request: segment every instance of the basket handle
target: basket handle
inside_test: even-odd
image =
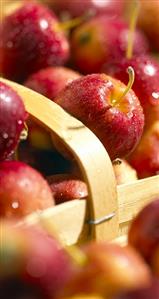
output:
[[[110,240],[117,237],[119,228],[118,219],[117,188],[114,173],[110,159],[105,149],[97,137],[86,127],[78,120],[71,116],[55,103],[42,95],[35,92],[23,86],[5,79],[1,79],[1,81],[11,86],[20,95],[24,102],[27,111],[32,116],[52,133],[70,150],[77,162],[80,168],[85,181],[88,186],[89,196],[88,205],[89,219],[90,237],[99,240],[105,239]]]

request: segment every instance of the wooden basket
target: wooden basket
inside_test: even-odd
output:
[[[87,200],[75,200],[61,204],[38,213],[34,213],[25,218],[23,221],[29,224],[39,222],[43,225],[50,224],[50,227],[54,227],[61,241],[68,245],[84,242],[89,239],[93,238],[97,240],[115,240],[123,242],[130,222],[137,212],[147,203],[159,196],[159,175],[140,180],[127,184],[117,186],[111,161],[104,147],[95,135],[79,121],[67,113],[59,106],[50,100],[39,94],[25,87],[13,82],[3,79],[0,80],[8,84],[16,90],[23,100],[27,111],[33,117],[50,132],[51,135],[58,137],[61,142],[70,150],[77,162],[80,168],[88,188],[89,195]]]

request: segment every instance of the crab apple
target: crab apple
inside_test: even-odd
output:
[[[65,15],[71,17],[77,17],[82,15],[87,11],[88,15],[104,14],[108,16],[109,17],[114,17],[122,15],[124,8],[125,1],[123,0],[113,0],[109,1],[105,0],[100,1],[98,0],[84,0],[84,3],[79,0],[73,1],[75,0],[57,0],[51,1],[53,0],[47,0],[48,3],[52,5],[56,12],[56,13],[62,17],[65,17]]]
[[[27,118],[28,115],[26,111],[22,100],[18,94],[9,86],[2,82],[0,82],[0,160],[3,160],[13,153],[20,139],[21,134],[24,128],[24,123]]]
[[[129,230],[128,236],[128,240],[129,244],[138,250],[145,259],[147,262],[151,262],[152,257],[156,249],[159,245],[159,199],[156,199],[145,206],[138,214],[133,220]]]
[[[67,84],[75,79],[79,78],[80,74],[68,68],[64,67],[49,67],[44,69],[43,69],[35,73],[30,75],[24,83],[25,86],[32,89],[41,94],[52,100],[54,100],[54,99],[58,94],[65,86]]]
[[[96,73],[101,72],[103,65],[107,64],[112,58],[112,60],[116,59],[120,60],[123,56],[126,56],[127,47],[129,35],[129,28],[127,24],[121,20],[117,19],[109,19],[105,16],[97,16],[77,27],[74,31],[71,38],[72,57],[73,61],[77,67],[81,72],[86,74],[91,73]],[[134,45],[133,54],[138,56],[148,51],[148,46],[147,41],[143,35],[140,31],[134,31]]]
[[[129,163],[135,168],[138,174],[139,178],[143,178],[148,177],[159,174],[159,121],[156,121],[144,132],[138,145],[136,148],[128,158]]]
[[[127,82],[126,70],[128,66],[133,67],[135,74],[135,78],[133,86],[133,90],[139,99],[144,110],[145,118],[145,128],[152,124],[154,121],[159,120],[159,79],[158,81],[159,75],[159,63],[156,59],[149,55],[142,55],[137,57],[133,57],[130,59],[125,58],[118,60],[113,60],[109,61],[109,64],[105,65],[103,71],[112,76],[120,80],[125,83]]]
[[[88,192],[87,188],[86,183],[74,175],[70,174],[57,174],[59,175],[54,175],[47,177],[47,180],[52,191],[55,199],[56,204],[59,204],[63,202],[69,201],[74,199],[78,199],[87,198],[88,196]]]
[[[156,249],[153,254],[151,261],[151,267],[154,273],[158,278],[159,280],[159,243]]]
[[[131,291],[127,293],[111,298],[114,299],[159,299],[159,279],[155,277],[152,277],[150,285],[144,288],[139,289],[134,291]]]
[[[69,282],[67,286],[69,294],[97,294],[110,297],[123,291],[133,290],[139,287],[143,287],[148,285],[150,281],[150,271],[148,267],[144,261],[140,256],[133,248],[129,247],[122,247],[116,244],[103,242],[93,242],[93,241],[84,246],[83,251],[86,256],[86,262],[82,268],[77,270],[78,271]]]
[[[53,299],[64,286],[72,272],[72,260],[55,236],[51,236],[43,229],[36,225],[24,226],[15,226],[14,222],[11,223],[5,220],[1,220],[1,228],[0,259],[1,269],[0,267],[1,297],[7,299],[14,298],[18,299],[25,298],[48,299]]]
[[[22,162],[18,161],[2,161],[0,164],[0,217],[13,218],[20,218],[29,214],[35,211],[39,211],[50,207],[54,205],[54,201],[52,193],[50,188],[47,182],[40,173],[28,165]]]
[[[63,31],[60,29],[58,20],[54,13],[44,6],[35,2],[28,1],[25,4],[5,18],[2,23],[1,34],[1,39],[0,50],[2,54],[1,68],[0,71],[6,77],[16,81],[17,80],[21,82],[26,79],[28,75],[44,67],[64,64],[68,58],[69,54],[69,44]]]
[[[151,47],[156,50],[159,51],[159,21],[158,17],[159,13],[159,1],[154,1],[140,0],[140,8],[138,20],[138,26],[144,31],[148,38],[150,42]]]
[[[55,102],[64,108],[68,112],[80,120],[94,132],[103,144],[112,160],[116,158],[125,156],[133,150],[139,141],[143,131],[144,121],[144,117],[142,108],[138,99],[132,90],[129,90],[122,82],[104,74],[91,74],[93,75],[88,75],[75,80],[66,86],[60,94],[55,98]],[[129,69],[132,76],[132,70]]]

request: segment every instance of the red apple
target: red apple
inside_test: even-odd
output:
[[[126,95],[122,96],[127,87],[121,82],[111,77],[101,74],[93,74],[74,80],[72,83],[68,84],[55,100],[55,102],[63,107],[68,112],[80,120],[96,134],[107,150],[112,160],[113,159],[125,156],[131,152],[139,141],[143,130],[144,120],[143,112],[138,99],[131,89]]]
[[[104,296],[104,297],[98,294],[77,294],[75,295],[70,297],[69,295],[69,297],[55,298],[58,299],[111,299],[109,296],[109,298]]]
[[[151,261],[151,266],[153,271],[156,276],[158,276],[158,280],[159,278],[159,243],[156,249],[153,254]]]
[[[85,246],[84,251],[86,255],[86,261],[83,267],[75,274],[70,281],[67,286],[69,295],[76,294],[97,294],[105,296],[111,296],[119,293],[124,291],[131,290],[141,287],[147,286],[150,281],[150,272],[148,266],[144,262],[138,253],[133,249],[129,247],[123,247],[123,248],[116,244],[103,242],[99,243],[95,242],[90,242]]]
[[[52,193],[50,188],[48,184],[41,174],[31,167],[21,162],[17,161],[5,161],[0,163],[0,217],[13,218],[20,218],[29,214],[35,211],[39,211],[50,207],[54,205],[54,201]]]
[[[155,278],[152,278],[152,282],[151,282],[150,286],[134,291],[121,295],[118,296],[111,299],[159,299],[159,279]]]
[[[47,177],[47,180],[53,193],[53,195],[55,199],[56,204],[59,204],[63,202],[69,201],[74,199],[78,199],[87,198],[88,196],[88,192],[87,187],[84,181],[83,181],[71,174],[57,174],[59,175],[54,175]]]
[[[84,3],[79,0],[57,0],[51,1],[53,0],[47,0],[48,3],[53,6],[53,7],[58,14],[62,17],[68,16],[71,17],[75,17],[83,15],[86,12],[92,14],[90,15],[101,14],[105,14],[109,16],[110,17],[115,17],[121,15],[122,15],[124,8],[125,1],[123,0],[113,0],[109,1],[105,0],[100,1],[98,0],[84,0]]]
[[[123,159],[117,159],[113,161],[113,169],[115,174],[117,185],[129,183],[138,179],[136,170],[125,160]]]
[[[151,47],[156,50],[159,51],[159,21],[158,17],[159,13],[159,1],[154,1],[140,0],[140,11],[138,19],[138,26],[144,31],[148,38],[149,38]]]
[[[1,39],[0,50],[2,58],[0,69],[1,72],[4,76],[13,80],[18,80],[23,81],[30,74],[42,68],[49,66],[61,65],[61,64],[65,63],[69,55],[69,45],[65,35],[59,28],[58,20],[54,13],[44,6],[35,2],[27,1],[24,5],[6,17],[3,21],[1,31]]]
[[[26,111],[22,100],[18,94],[9,86],[1,82],[0,83],[0,161],[5,159],[10,155],[11,155],[17,146],[18,143],[22,132],[24,128],[24,123],[27,118],[28,115]]]
[[[2,220],[0,224],[1,228],[0,259],[1,269],[0,267],[1,287],[1,297],[7,299],[14,298],[18,299],[23,298],[50,299],[55,297],[65,285],[71,275],[73,267],[72,268],[73,263],[72,260],[56,238],[48,235],[48,233],[38,226],[22,226],[16,227],[12,224],[6,221]]]
[[[91,19],[75,29],[72,35],[71,41],[72,53],[72,57],[75,64],[81,72],[85,73],[96,73],[101,72],[102,67],[109,62],[109,60],[120,59],[124,56],[126,56],[127,45],[128,43],[129,29],[128,25],[121,20],[108,19],[106,16],[98,16]],[[138,31],[135,31],[134,44],[134,48],[133,55],[140,55],[148,51],[148,45],[146,40],[142,33]]]
[[[42,94],[53,101],[60,91],[64,88],[66,84],[80,77],[80,74],[68,68],[64,67],[49,67],[44,69],[43,69],[29,76],[27,80],[24,83],[24,85]]]
[[[157,121],[154,123],[148,128],[147,129],[142,136],[139,144],[133,152],[128,159],[129,159],[129,163],[135,168],[138,174],[139,178],[143,178],[148,177],[155,175],[159,173],[159,121]]]
[[[151,262],[151,260],[156,249],[159,245],[159,199],[156,199],[144,207],[133,220],[129,230],[128,238],[129,244],[137,249],[145,259],[147,262]]]
[[[133,85],[133,89],[135,93],[138,97],[141,103],[144,110],[146,127],[148,127],[155,121],[159,120],[159,79],[158,81],[159,75],[159,64],[157,60],[151,56],[147,55],[141,55],[143,56],[134,57],[130,59],[125,58],[118,60],[111,60],[104,68],[105,72],[110,75],[115,77],[125,83],[127,82],[127,78],[126,71],[127,67],[129,66],[133,67],[135,74],[135,80]]]

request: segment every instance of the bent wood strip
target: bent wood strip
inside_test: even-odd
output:
[[[46,210],[38,214],[35,213],[25,218],[25,222],[30,224],[38,222],[43,223],[42,218],[46,219],[56,230],[61,241],[68,245],[74,244],[76,243],[85,241],[88,237],[88,227],[86,224],[87,217],[86,212],[86,200],[74,200],[76,201],[67,202]],[[117,186],[119,205],[119,225],[125,222],[130,222],[140,209],[149,202],[159,196],[159,175],[149,178],[136,181],[132,183],[125,185]],[[126,244],[126,237],[122,236],[119,237],[121,231],[119,231],[115,238],[115,242],[122,244]],[[102,239],[106,241],[107,237],[105,233]]]
[[[74,200],[69,202],[61,204],[38,213],[33,213],[25,218],[24,221],[19,222],[17,225],[26,224],[32,225],[37,223],[43,226],[47,229],[53,230],[58,237],[61,242],[66,245],[71,245],[76,244],[85,240],[89,238],[88,233],[89,233],[88,226],[84,224],[86,223],[86,200]],[[84,230],[84,225],[86,226]]]
[[[124,222],[130,221],[137,213],[141,208],[152,200],[158,197],[159,199],[159,175],[157,175],[151,177],[133,182],[133,183],[121,185],[117,187],[118,198],[119,210],[119,222],[120,224]]]
[[[23,100],[29,114],[46,127],[50,132],[55,134],[59,139],[72,153],[78,163],[84,178],[88,186],[89,194],[88,206],[89,206],[90,219],[97,220],[104,216],[115,212],[115,217],[108,221],[96,226],[90,225],[90,234],[92,238],[96,238],[97,240],[108,239],[112,239],[116,237],[118,233],[118,216],[117,214],[118,210],[117,201],[116,184],[112,165],[108,155],[102,144],[92,132],[79,121],[72,117],[56,104],[43,96],[25,87],[16,83],[3,79],[0,80],[4,82],[16,90]],[[78,213],[74,213],[74,221],[76,221],[76,217]],[[63,224],[63,229],[65,229],[65,224]],[[63,217],[65,216],[63,212]],[[69,209],[68,213],[70,213]]]

